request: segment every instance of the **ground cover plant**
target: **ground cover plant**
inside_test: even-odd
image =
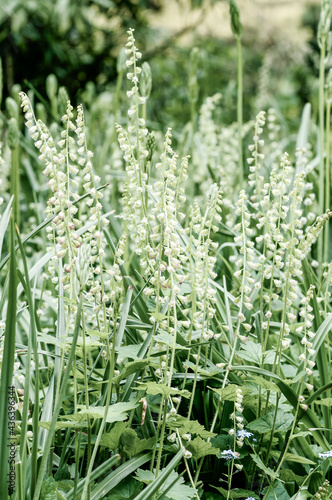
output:
[[[110,499],[266,499],[332,498],[331,480],[331,289],[332,281],[330,211],[330,116],[332,97],[332,73],[329,69],[332,7],[328,0],[322,2],[318,33],[320,53],[318,125],[311,117],[310,103],[304,107],[296,137],[286,134],[283,119],[274,108],[260,110],[249,123],[243,120],[242,27],[237,2],[230,0],[230,16],[237,52],[237,121],[229,125],[221,122],[222,93],[215,93],[197,107],[199,51],[192,49],[188,89],[192,116],[183,130],[162,130],[149,124],[149,100],[153,99],[153,73],[137,47],[133,30],[129,28],[127,45],[117,60],[118,82],[114,94],[94,96],[86,110],[80,104],[74,110],[64,86],[59,88],[54,74],[47,78],[48,103],[31,91],[7,98],[2,116],[0,252],[0,347],[1,351],[0,416],[0,497],[16,499]]]

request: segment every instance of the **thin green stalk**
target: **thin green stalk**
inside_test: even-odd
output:
[[[62,379],[61,387],[58,398],[55,405],[52,419],[41,461],[35,490],[33,500],[39,500],[42,485],[44,478],[44,474],[46,469],[49,456],[49,453],[57,421],[61,408],[62,402],[64,398],[68,383],[71,370],[73,364],[77,341],[80,328],[82,305],[82,294],[81,296],[76,317],[75,327],[67,363],[67,366]]]
[[[8,407],[8,391],[12,384],[12,379],[14,363],[15,349],[16,321],[17,304],[16,297],[17,276],[16,269],[15,246],[14,235],[15,233],[13,216],[11,216],[10,233],[10,255],[9,278],[8,301],[7,305],[6,326],[4,336],[4,347],[1,376],[0,395],[0,488],[0,498],[6,499],[8,492],[8,460],[9,452],[8,441],[10,432],[8,426],[9,422]]]
[[[331,102],[329,98],[327,101],[326,114],[326,154],[325,177],[325,211],[331,208],[330,205],[330,192],[331,176],[330,155],[331,151],[330,136],[331,107]],[[329,258],[329,230],[330,222],[328,221],[325,226],[325,230],[324,253],[324,258],[323,262],[328,262]]]
[[[243,154],[243,143],[242,139],[243,121],[243,73],[242,50],[241,37],[236,35],[237,51],[237,112],[238,134],[239,162],[240,186],[244,185],[243,184],[244,177]]]
[[[324,173],[325,175],[324,166],[324,146],[325,142],[324,123],[325,116],[324,115],[324,100],[325,68],[326,46],[325,37],[322,37],[322,41],[320,55],[319,82],[319,136],[320,152],[319,175],[319,200],[319,214],[322,214],[324,210]],[[323,263],[323,235],[320,235],[318,239],[318,262]]]

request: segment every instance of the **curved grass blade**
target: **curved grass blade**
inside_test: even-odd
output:
[[[13,196],[12,196],[0,220],[0,257],[1,259],[2,248],[3,244],[4,236],[6,232],[9,222],[11,210],[11,206],[13,201]]]
[[[18,228],[16,228],[18,243],[22,258],[25,277],[21,276],[22,285],[26,294],[29,307],[30,323],[30,331],[28,337],[28,345],[26,366],[25,379],[25,393],[22,418],[22,427],[20,451],[20,455],[22,463],[22,471],[23,477],[25,477],[26,465],[26,448],[25,444],[26,440],[28,413],[29,398],[31,374],[31,354],[33,349],[35,365],[35,383],[34,390],[35,394],[39,394],[39,369],[38,356],[37,333],[35,319],[35,312],[34,303],[31,292],[29,274],[25,252],[20,236]],[[30,489],[32,496],[35,487],[35,483],[37,476],[37,461],[39,426],[39,399],[37,396],[34,401],[33,422],[33,438],[31,458],[31,489]]]
[[[58,398],[55,405],[52,419],[43,454],[39,469],[39,473],[33,498],[33,500],[39,500],[40,494],[48,459],[54,433],[56,425],[67,386],[70,374],[71,368],[73,365],[75,351],[79,332],[82,309],[82,298],[79,303],[77,313],[74,332],[71,346],[67,362],[67,367],[64,373]]]
[[[129,476],[139,467],[152,459],[152,453],[145,454],[139,455],[126,462],[114,471],[101,482],[92,490],[91,495],[91,500],[99,500],[106,497],[104,496],[109,492],[124,479]],[[136,498],[136,500],[141,496],[139,494]],[[146,499],[149,497],[141,497]]]
[[[8,393],[9,389],[12,385],[12,381],[14,362],[15,346],[16,324],[17,303],[16,298],[17,275],[16,268],[16,258],[14,250],[15,245],[14,234],[15,233],[13,216],[11,217],[10,232],[10,260],[9,277],[8,300],[6,322],[6,326],[4,336],[4,348],[1,374],[0,397],[0,499],[6,499],[8,491],[8,463],[9,449],[8,444],[9,432],[8,425],[9,421],[8,408]]]
[[[110,458],[110,459],[103,463],[92,472],[91,477],[91,481],[95,481],[95,480],[109,472],[109,469],[115,465],[120,459],[120,455],[114,455],[114,456]],[[76,492],[78,494],[82,492],[84,485],[85,481],[85,477],[77,483]],[[74,488],[73,488],[67,493],[66,498],[66,500],[73,500],[74,496]]]

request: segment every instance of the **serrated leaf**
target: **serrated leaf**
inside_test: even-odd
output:
[[[119,444],[120,438],[124,430],[128,426],[128,422],[119,421],[121,422],[116,422],[114,426],[111,430],[111,431],[103,435],[101,439],[100,444],[102,446],[104,446],[114,451],[115,451],[119,448]]]
[[[54,479],[54,478],[50,476],[45,480],[43,482],[41,487],[40,500],[57,500],[57,496],[56,492],[57,488],[57,483]]]
[[[203,457],[210,455],[216,455],[221,451],[217,448],[213,448],[211,442],[206,441],[200,437],[196,437],[196,438],[189,442],[186,446],[187,450],[191,452],[195,460],[198,460]]]
[[[276,500],[274,499],[283,500],[288,500],[291,498],[290,497],[283,485],[282,485],[279,481],[271,485],[270,490],[268,494],[265,498],[267,499],[265,500]],[[267,489],[263,490],[264,495],[265,494],[267,493]]]
[[[250,341],[248,341],[242,345],[240,351],[237,352],[237,354],[240,358],[251,362],[259,365],[264,364],[273,364],[275,360],[275,351],[272,350],[266,351],[263,356],[261,344]]]
[[[220,374],[220,369],[215,369],[213,366],[204,368],[199,366],[198,367],[190,361],[186,361],[182,363],[184,367],[191,368],[193,371],[198,373],[208,378]]]
[[[180,434],[180,435],[185,434],[197,435],[203,438],[211,438],[217,435],[209,431],[205,430],[204,426],[197,421],[193,421],[181,416],[177,415],[167,421],[166,424],[169,429],[178,429]]]
[[[159,343],[164,344],[170,347],[174,347],[174,336],[166,332],[162,331],[161,332],[154,336],[154,340]],[[187,350],[188,348],[176,343],[174,348],[178,349]]]
[[[117,376],[113,378],[113,383],[118,384],[124,379],[128,378],[130,375],[138,373],[142,371],[148,366],[152,366],[157,367],[157,364],[152,362],[151,360],[145,359],[140,359],[126,363],[125,370],[122,372]]]
[[[189,399],[191,395],[190,391],[186,390],[183,390],[176,388],[169,387],[164,384],[159,384],[155,382],[150,382],[145,384],[139,383],[139,390],[144,390],[148,393],[146,394],[155,395],[160,394],[167,398],[168,397],[172,395],[179,395]]]
[[[260,470],[269,476],[273,479],[275,479],[279,476],[273,470],[266,466],[265,465],[258,455],[252,454],[250,454],[251,457],[254,462],[256,463]]]
[[[328,406],[332,406],[332,399],[330,396],[329,398],[325,398],[321,400],[317,400],[316,399],[315,404],[320,405]]]
[[[252,375],[251,376],[252,378],[256,384],[257,384],[264,389],[268,390],[269,391],[276,392],[280,393],[280,390],[275,383],[267,380],[260,376]],[[250,382],[252,381],[250,378]]]
[[[240,388],[242,392],[243,395],[247,395],[251,392],[250,388],[246,387],[241,387],[235,384],[229,384],[229,385],[222,389],[216,389],[212,387],[208,388],[211,389],[219,395],[223,401],[227,400],[228,401],[236,401],[237,399],[237,394],[236,392],[238,388]]]
[[[274,412],[270,412],[270,413],[253,421],[248,424],[247,427],[249,430],[257,432],[261,434],[272,431],[273,427],[274,418]],[[284,412],[278,409],[274,425],[274,432],[285,432],[291,428],[294,418],[292,414]]]
[[[147,485],[151,483],[155,478],[155,474],[151,471],[149,470],[137,469],[135,476],[138,481],[142,482]]]
[[[260,365],[262,361],[262,348],[261,344],[257,344],[251,341],[247,341],[246,343],[242,345],[240,350],[236,354],[242,359],[244,359],[253,363]]]
[[[184,480],[176,471],[172,470],[162,486],[160,491],[167,492],[157,499],[162,500],[192,500],[192,498],[196,496],[195,493],[195,489],[192,488],[184,484]],[[169,489],[168,487],[175,482]]]
[[[136,432],[132,429],[131,428],[127,428],[123,430],[123,431],[120,438],[120,443],[123,449],[128,455],[131,459],[135,453],[136,445],[139,439]]]
[[[97,330],[88,329],[86,330],[89,335],[94,336],[101,338],[106,338],[110,335],[109,334],[108,332],[104,332]]]
[[[135,455],[144,451],[154,449],[156,442],[156,437],[152,437],[150,438],[144,439],[140,439],[136,444]]]
[[[159,312],[160,313],[155,312],[150,314],[157,322],[161,321],[167,318],[167,315],[164,314]]]
[[[106,420],[109,423],[126,420],[128,416],[127,412],[137,407],[139,404],[132,402],[122,402],[111,405],[108,409]],[[104,417],[105,407],[94,407],[90,406],[88,410],[85,407],[78,405],[79,412],[73,415],[68,415],[65,417],[69,420],[81,422],[85,420],[89,417],[92,419],[99,419]]]
[[[294,473],[292,470],[288,469],[282,469],[280,472],[280,479],[285,482],[290,482],[294,481],[300,486],[307,478],[307,476],[300,476]]]
[[[131,477],[127,477],[127,478],[119,483],[116,487],[112,489],[111,495],[108,498],[111,500],[134,500],[141,489],[141,485]]]
[[[134,360],[136,360],[138,356],[138,352],[142,345],[138,344],[131,344],[133,345],[121,346],[115,348],[115,349],[118,354],[121,358],[131,358]]]

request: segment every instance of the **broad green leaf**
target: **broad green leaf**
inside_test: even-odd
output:
[[[300,476],[294,473],[292,470],[288,469],[282,469],[280,472],[280,479],[285,482],[290,482],[294,481],[300,486],[307,478],[307,476]]]
[[[120,438],[124,430],[128,426],[128,422],[127,422],[119,421],[121,422],[116,422],[110,432],[103,434],[100,444],[102,446],[104,446],[114,451],[115,451],[119,448],[119,444]]]
[[[165,314],[154,312],[155,313],[150,313],[151,316],[158,322],[163,320],[167,318],[167,315]]]
[[[255,383],[262,387],[262,388],[268,390],[266,391],[276,392],[280,393],[280,390],[275,383],[265,379],[263,377],[254,375],[251,375],[251,376]],[[252,381],[250,378],[250,382]]]
[[[206,441],[200,437],[197,437],[192,440],[186,445],[187,450],[191,452],[195,460],[198,460],[203,457],[210,455],[216,455],[221,451],[217,448],[213,448],[211,442],[207,441]]]
[[[154,395],[160,394],[164,396],[165,397],[167,397],[175,395],[179,395],[189,399],[191,395],[190,391],[186,390],[183,390],[176,388],[169,387],[164,384],[159,384],[155,382],[148,382],[150,383],[142,384],[144,383],[139,383],[139,390],[142,390],[147,392],[147,394]]]
[[[139,404],[132,402],[126,403],[116,403],[110,406],[109,405],[107,416],[105,421],[109,423],[126,420],[128,416],[127,412],[137,407]],[[96,407],[89,406],[89,410],[83,406],[78,405],[79,411],[75,414],[65,416],[69,420],[81,422],[85,420],[89,417],[93,419],[100,419],[104,417],[105,407],[102,406]]]
[[[133,344],[131,345],[116,347],[116,351],[118,354],[120,358],[126,358],[137,359],[139,349],[141,348],[140,344]]]
[[[255,420],[249,423],[247,427],[249,430],[257,432],[261,434],[272,431],[273,427],[274,417],[274,411],[266,415]],[[292,414],[284,412],[278,409],[274,426],[274,432],[285,432],[291,428],[294,418]]]
[[[289,495],[283,485],[278,481],[275,483],[273,483],[269,492],[266,497],[263,497],[267,500],[288,500],[290,499]],[[267,493],[268,488],[264,489],[266,490],[263,490],[263,494]]]
[[[242,359],[244,359],[253,363],[260,365],[262,361],[262,348],[261,344],[257,344],[251,341],[247,341],[245,344],[241,345],[241,349],[237,352],[237,355]]]
[[[131,459],[135,453],[136,445],[139,439],[136,432],[135,433],[134,429],[129,428],[125,428],[122,433],[120,439],[120,443],[123,449],[127,454]]]
[[[187,361],[183,362],[183,366],[190,368],[195,372],[199,373],[199,374],[208,378],[214,377],[216,375],[220,374],[220,369],[216,369],[215,367],[207,367],[205,368],[198,366],[190,361]]]
[[[88,329],[86,330],[89,335],[101,338],[106,338],[110,335],[109,334],[108,332],[104,332],[97,330]]]
[[[156,437],[150,437],[152,438],[143,439],[139,439],[139,440],[136,444],[135,455],[144,451],[154,449],[154,448],[156,444]]]
[[[122,481],[114,488],[113,488],[111,493],[108,498],[111,500],[134,500],[140,491],[142,486],[136,481],[132,477],[128,477]]]
[[[205,430],[204,426],[197,421],[193,421],[179,415],[175,415],[173,418],[168,420],[166,424],[169,429],[178,429],[180,434],[180,435],[185,434],[197,435],[203,438],[210,438],[216,436],[216,434],[209,431]]]
[[[326,398],[321,400],[317,400],[316,399],[315,404],[320,405],[328,406],[328,407],[332,406],[332,398],[330,397],[328,398]]]
[[[49,477],[43,481],[41,489],[40,500],[57,500],[57,496],[56,492],[58,483],[55,481],[53,477]]]
[[[130,375],[135,374],[143,370],[148,366],[151,366],[156,367],[157,365],[150,360],[146,359],[137,359],[139,360],[128,362],[125,366],[125,370],[122,372],[117,376],[113,378],[113,383],[119,384],[122,380],[128,378]]]
[[[237,399],[237,394],[236,392],[238,388],[240,388],[242,392],[243,395],[247,395],[251,392],[250,388],[244,386],[242,387],[239,386],[234,384],[229,384],[229,385],[222,389],[217,389],[210,387],[208,388],[211,389],[219,395],[222,401],[236,401]]]
[[[258,455],[252,454],[250,454],[250,455],[252,459],[257,465],[259,467],[260,471],[264,472],[266,475],[270,476],[273,480],[277,478],[279,476],[273,470],[266,466],[265,465]]]
[[[166,345],[172,347],[174,346],[174,336],[166,332],[162,331],[155,335],[154,338],[155,342],[161,343]],[[176,343],[175,346],[175,348],[184,350],[185,349],[189,349],[185,347]]]
[[[138,481],[142,482],[147,485],[151,483],[152,483],[155,478],[155,474],[151,471],[149,470],[137,469],[135,476],[135,477]]]

